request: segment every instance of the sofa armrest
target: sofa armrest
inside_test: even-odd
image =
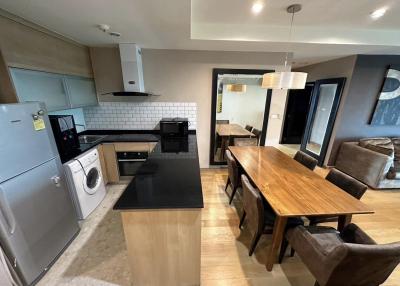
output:
[[[357,142],[342,142],[335,164],[335,167],[340,170],[374,188],[378,187],[380,181],[384,179],[391,165],[393,160],[391,157],[359,146]]]

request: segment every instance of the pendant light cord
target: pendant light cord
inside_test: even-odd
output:
[[[289,48],[291,48],[292,29],[293,26],[294,16],[295,13],[293,9],[292,14],[290,28],[289,36],[289,40],[287,45],[287,49],[285,59],[285,68],[287,67],[288,57],[289,52]]]

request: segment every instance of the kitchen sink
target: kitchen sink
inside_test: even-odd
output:
[[[105,137],[107,136],[101,135],[80,135],[79,138],[79,143],[82,144],[91,144],[95,143],[99,141]]]

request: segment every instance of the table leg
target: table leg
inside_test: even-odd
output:
[[[352,219],[352,215],[351,214],[349,215],[343,215],[339,216],[338,223],[337,231],[338,229],[338,231],[342,231],[346,225],[347,226],[350,223]]]
[[[225,157],[225,151],[227,148],[227,141],[229,141],[229,137],[225,136],[221,137],[221,146],[220,161],[223,161]]]
[[[273,231],[272,242],[267,259],[266,267],[268,271],[272,271],[273,266],[274,264],[277,260],[278,255],[278,251],[282,242],[283,237],[286,226],[287,221],[287,217],[277,216],[276,217]]]

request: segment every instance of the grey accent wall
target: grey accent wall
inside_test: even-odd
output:
[[[355,140],[363,137],[392,136],[400,136],[400,126],[374,126],[369,124],[370,119],[376,103],[387,69],[391,65],[400,65],[400,56],[390,55],[359,55],[356,61],[347,96],[344,100],[342,110],[340,110],[340,121],[337,121],[337,128],[329,160],[329,165],[334,165],[337,152],[342,142]]]
[[[296,69],[296,71],[300,71],[307,72],[308,76],[307,81],[312,82],[318,80],[330,78],[345,77],[346,81],[342,95],[341,101],[339,105],[338,111],[331,138],[327,151],[325,160],[324,165],[331,165],[329,160],[338,127],[338,122],[341,122],[342,112],[344,108],[344,104],[349,93],[349,89],[352,76],[357,56],[353,54],[353,56],[346,57],[332,60],[320,63],[299,68]]]

